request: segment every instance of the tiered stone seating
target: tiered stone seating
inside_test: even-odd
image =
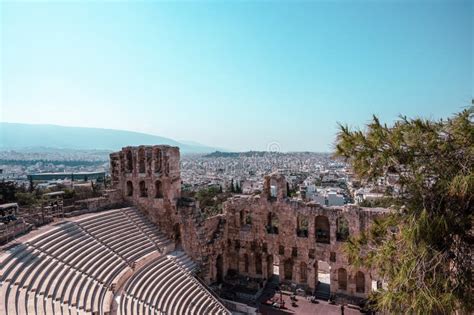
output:
[[[33,237],[5,252],[0,257],[0,314],[10,315],[17,314],[108,314],[113,294],[112,290],[118,279],[127,270],[133,271],[133,266],[152,253],[159,253],[173,245],[138,210],[130,208],[107,211],[74,221],[67,221],[40,235]]]
[[[192,273],[195,268],[194,262],[183,252],[177,252],[161,257],[160,259],[153,261],[134,274],[127,282],[124,287],[120,300],[120,304],[118,310],[118,314],[122,315],[159,314],[177,315],[186,314],[230,314],[230,312],[197,280]]]

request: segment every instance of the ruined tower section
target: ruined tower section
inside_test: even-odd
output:
[[[171,238],[176,238],[175,233],[176,225],[179,221],[176,208],[177,201],[180,196],[181,184],[179,164],[180,158],[179,148],[163,145],[153,146],[123,147],[121,151],[110,154],[110,166],[111,178],[113,187],[120,190],[124,200],[136,206],[141,210]]]
[[[269,200],[274,200],[272,201],[281,200],[286,198],[288,194],[287,187],[287,182],[285,176],[277,172],[275,172],[268,175],[264,177],[263,193],[265,197]]]

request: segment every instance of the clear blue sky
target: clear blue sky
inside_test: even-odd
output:
[[[385,122],[392,122],[400,114],[433,118],[445,117],[469,105],[473,94],[473,1],[433,1],[224,2],[187,2],[173,3],[141,1],[101,2],[0,2],[1,51],[1,108],[0,121],[98,127],[138,131],[237,150],[265,150],[270,143],[277,142],[283,151],[304,150],[326,151],[331,149],[338,121],[361,127],[375,113]]]

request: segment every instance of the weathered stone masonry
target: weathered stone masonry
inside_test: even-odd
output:
[[[167,146],[140,146],[138,147],[125,147],[119,152],[111,154],[111,170],[113,186],[121,191],[124,199],[136,205],[171,238],[177,241],[191,257],[200,264],[203,278],[208,282],[221,281],[230,269],[249,277],[266,279],[273,274],[273,261],[279,259],[279,281],[296,284],[309,290],[315,289],[318,279],[318,261],[327,262],[330,266],[331,293],[360,297],[366,297],[376,276],[369,270],[352,268],[341,250],[342,245],[349,235],[356,235],[368,227],[375,218],[386,213],[387,209],[368,209],[355,206],[325,207],[312,203],[306,203],[290,200],[287,196],[287,187],[285,177],[279,174],[272,174],[265,177],[263,193],[254,196],[244,195],[234,196],[225,203],[223,214],[204,219],[195,201],[191,199],[180,198],[181,181],[179,167],[179,148]]]
[[[176,201],[180,195],[181,183],[179,167],[179,163],[180,157],[178,148],[167,146],[141,146],[137,147],[124,147],[121,152],[111,154],[110,156],[112,183],[114,187],[121,190],[124,199],[134,204],[150,217],[151,220],[155,223],[166,233],[172,238],[174,234],[173,230],[175,223],[179,222],[176,212]]]

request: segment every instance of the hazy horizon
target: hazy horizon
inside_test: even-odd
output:
[[[447,117],[469,105],[473,96],[473,5],[471,1],[307,2],[139,2],[40,3],[5,1],[0,4],[0,121],[5,122],[111,129],[138,132],[235,151],[268,150],[277,144],[280,151],[330,152],[339,122],[361,128],[375,114],[390,125],[400,115],[437,119]]]
[[[181,139],[175,139],[167,138],[167,140],[172,140],[177,142],[180,144],[172,143],[170,144],[159,141],[153,142],[153,145],[160,145],[165,144],[178,146],[182,144],[185,145],[200,146],[213,149],[205,152],[190,152],[184,151],[183,154],[205,154],[220,151],[226,153],[235,153],[256,151],[260,152],[267,151],[273,153],[303,153],[305,152],[327,154],[332,154],[332,150],[324,151],[310,151],[306,150],[294,151],[282,151],[278,143],[270,143],[270,147],[263,150],[250,149],[245,151],[233,150],[227,148],[217,147],[203,143],[199,143],[194,141],[189,141]],[[100,151],[108,151],[110,152],[118,150],[123,146],[152,145],[145,142],[138,144],[127,143],[120,147],[106,149],[106,148],[100,148],[88,147],[81,148],[63,147],[59,147],[56,145],[52,145],[48,146],[47,144],[25,146],[21,144],[19,146],[15,147],[10,146],[4,147],[0,141],[0,151],[7,151],[11,150],[24,151],[24,150],[28,151],[41,148],[41,149],[81,151],[95,150]],[[131,132],[129,133],[139,134],[147,136],[151,135],[152,136],[160,137],[160,135],[155,135],[150,133],[146,133],[116,129],[74,126],[66,126],[54,124],[48,124],[34,123],[30,124],[11,122],[6,122],[0,121],[0,140],[2,140],[2,124],[33,126],[39,126],[56,127],[78,129],[92,129],[102,131]],[[275,145],[272,148],[271,145]]]

